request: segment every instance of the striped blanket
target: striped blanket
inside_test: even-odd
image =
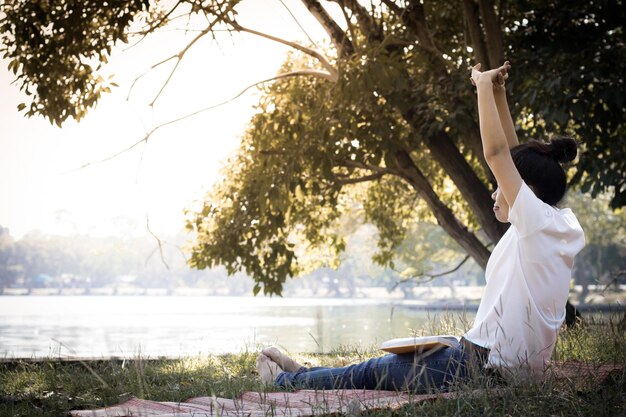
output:
[[[245,392],[235,399],[208,397],[193,398],[183,402],[160,402],[131,398],[120,404],[114,406],[91,410],[74,410],[70,414],[76,417],[129,417],[148,416],[171,417],[225,417],[262,416],[291,417],[314,416],[331,414],[358,415],[362,412],[384,409],[395,409],[407,404],[413,404],[436,399],[453,399],[459,394],[455,392],[417,395],[393,391],[367,390],[299,390],[292,392]],[[552,372],[555,380],[570,384],[579,391],[586,391],[602,384],[613,374],[623,372],[624,365],[605,364],[599,365],[575,362],[566,362],[553,367]],[[476,390],[468,395],[479,394],[483,390]],[[462,392],[466,397],[468,392]]]

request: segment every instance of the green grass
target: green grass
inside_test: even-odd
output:
[[[0,363],[0,416],[62,416],[72,409],[95,408],[118,403],[132,396],[159,401],[179,401],[198,396],[235,397],[247,390],[268,391],[258,380],[254,370],[257,348],[252,350],[228,355],[193,357],[171,360],[166,359],[102,360],[83,362],[63,362],[52,359],[36,362],[18,360]],[[471,395],[469,391],[481,385],[480,381],[459,387],[461,394],[458,399],[407,405],[399,410],[392,411],[366,412],[372,416],[402,416],[406,415],[445,416],[626,416],[626,378],[622,374],[615,381],[582,393],[569,385],[549,382],[542,385],[517,385],[484,390],[480,395]],[[626,340],[623,323],[618,315],[611,318],[589,319],[585,325],[573,331],[563,330],[560,334],[556,354],[559,360],[577,360],[595,362],[626,363]],[[364,347],[345,346],[323,355],[305,354],[294,355],[297,360],[323,366],[338,366],[360,361],[380,353],[374,346]],[[454,321],[447,318],[434,325],[440,330],[455,331]]]

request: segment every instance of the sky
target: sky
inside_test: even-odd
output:
[[[255,88],[230,103],[161,129],[151,136],[148,142],[105,162],[98,162],[130,146],[144,137],[146,132],[159,124],[209,106],[227,101],[249,85],[275,75],[289,47],[249,34],[218,34],[217,41],[206,37],[189,50],[174,76],[153,108],[147,106],[166,79],[172,63],[157,67],[139,80],[128,95],[133,80],[147,72],[152,65],[178,52],[196,35],[179,30],[181,23],[172,25],[131,47],[134,42],[118,45],[102,72],[105,77],[112,74],[119,87],[102,99],[79,123],[69,119],[60,129],[41,117],[26,118],[16,107],[27,99],[12,82],[15,76],[7,70],[7,61],[0,62],[0,226],[8,228],[12,236],[19,239],[29,231],[37,230],[49,234],[71,235],[76,234],[129,236],[147,234],[146,221],[154,233],[164,234],[180,232],[184,224],[183,209],[196,206],[218,178],[227,158],[235,151],[260,95]],[[325,37],[322,29],[298,0],[246,0],[239,10],[239,21],[242,25],[293,41],[307,42],[307,34],[317,41]],[[296,17],[306,34],[290,14],[285,5]]]

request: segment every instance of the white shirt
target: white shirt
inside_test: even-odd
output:
[[[492,367],[520,368],[528,366],[533,373],[541,372],[549,362],[555,345],[558,330],[564,321],[574,257],[584,246],[584,233],[577,219],[570,209],[559,209],[548,205],[540,200],[526,184],[522,184],[514,203],[509,212],[510,227],[495,247],[486,267],[486,287],[472,328],[465,334],[466,338],[474,343],[491,349],[487,366]]]

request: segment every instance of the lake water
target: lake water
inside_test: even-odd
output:
[[[140,354],[144,357],[168,356],[173,357],[211,353],[240,352],[244,350],[274,344],[295,352],[326,352],[341,345],[368,347],[390,338],[409,336],[412,329],[428,332],[433,323],[453,316],[462,328],[462,321],[471,322],[475,313],[447,313],[417,309],[408,302],[365,299],[342,299],[233,297],[152,296],[0,296],[0,356],[7,357],[130,357]]]

